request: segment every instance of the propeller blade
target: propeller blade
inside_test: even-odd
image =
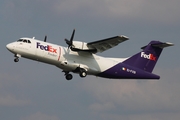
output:
[[[47,36],[45,36],[44,41],[45,43],[47,39]]]
[[[73,43],[73,40],[75,32],[75,30],[74,28],[70,41],[72,46]]]
[[[68,45],[69,47],[71,45],[70,41],[68,39],[64,39]]]
[[[71,48],[72,44],[73,46],[73,42],[75,31],[75,29],[74,29],[72,34],[70,40],[66,39],[64,39],[68,45],[68,49]]]

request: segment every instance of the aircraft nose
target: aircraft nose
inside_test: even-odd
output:
[[[7,44],[6,47],[7,49],[11,51],[13,49],[13,45],[10,43],[11,44]]]

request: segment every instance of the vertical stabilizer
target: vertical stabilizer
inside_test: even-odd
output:
[[[124,63],[134,67],[136,67],[143,70],[151,73],[153,70],[163,49],[164,47],[173,46],[173,44],[171,43],[163,43],[159,41],[152,41],[146,46],[142,47],[143,51],[140,52],[134,55],[128,59],[123,62]]]

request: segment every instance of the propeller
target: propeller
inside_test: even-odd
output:
[[[47,36],[45,36],[44,41],[45,43],[47,39]]]
[[[72,47],[73,43],[74,33],[75,35],[75,29],[74,29],[71,37],[70,40],[66,39],[65,40],[68,46],[68,49]]]

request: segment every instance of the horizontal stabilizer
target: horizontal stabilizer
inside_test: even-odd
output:
[[[165,42],[166,43],[155,44],[151,45],[155,47],[163,48],[175,45],[173,43]]]
[[[150,45],[154,47],[162,48],[162,49],[166,47],[173,46],[175,44],[168,42],[164,42],[166,43],[155,43]],[[148,46],[145,46],[140,49],[144,49]]]

